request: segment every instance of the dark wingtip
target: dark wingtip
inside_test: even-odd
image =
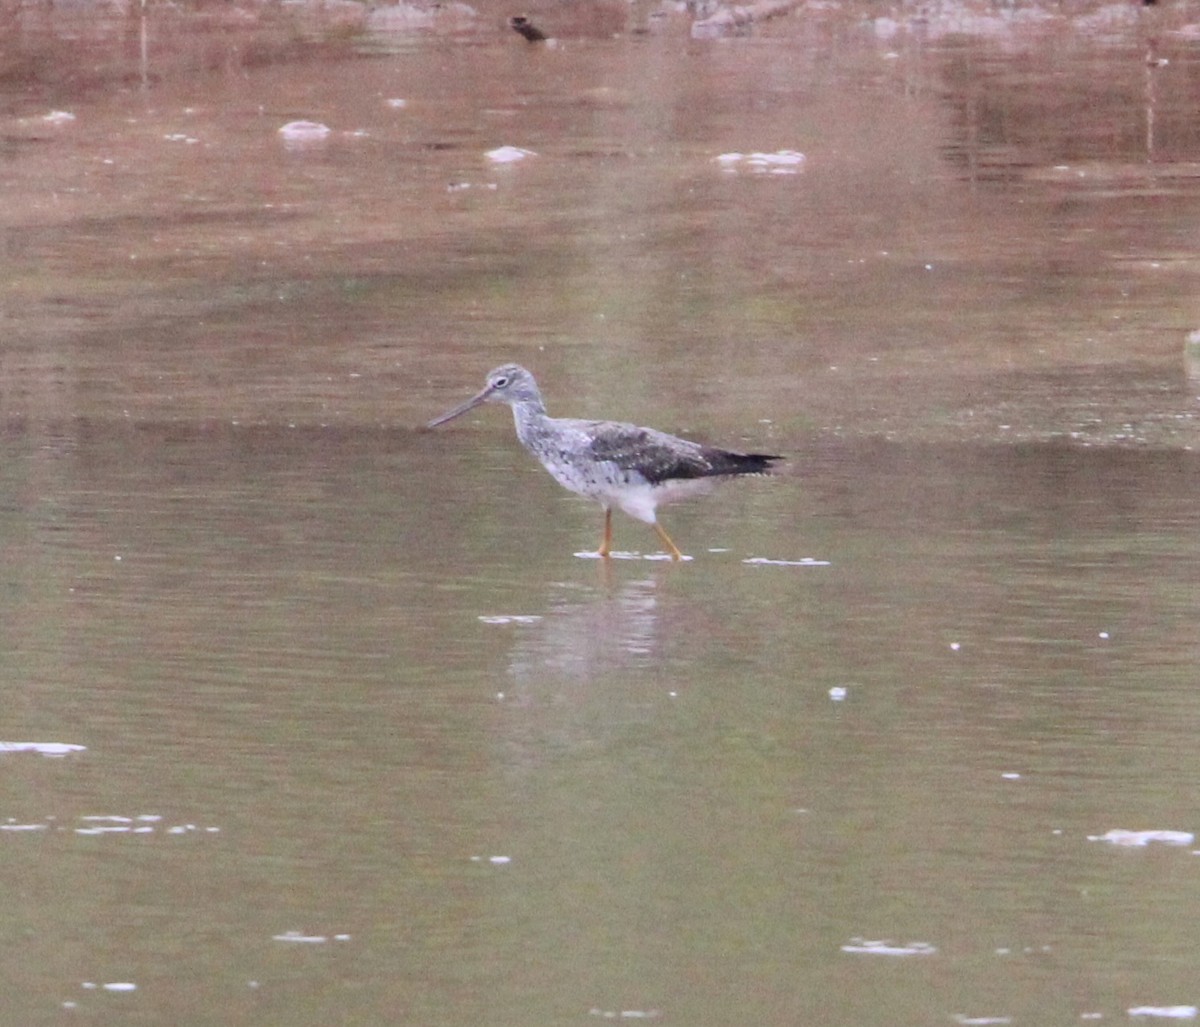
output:
[[[708,473],[715,475],[739,475],[766,474],[771,472],[774,463],[784,460],[782,455],[755,453],[742,453],[724,450],[708,450],[704,454],[710,465],[711,469]]]
[[[785,459],[782,455],[764,454],[743,454],[742,459],[748,466],[748,470],[739,473],[768,473],[772,470],[774,464]]]

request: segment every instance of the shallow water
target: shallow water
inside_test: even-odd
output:
[[[888,36],[883,25],[816,17],[772,22],[751,37],[700,44],[670,18],[656,31],[534,49],[496,29],[317,58],[166,73],[152,87],[44,88],[6,96],[0,406],[1,839],[10,886],[4,933],[21,940],[0,976],[14,1020],[39,1024],[79,1013],[116,1023],[795,1023],[1070,1022],[1199,1004],[1194,772],[1200,534],[1197,377],[1184,341],[1197,324],[1192,50],[1164,31],[1149,86],[1141,27],[1116,38]],[[615,560],[593,560],[600,511],[561,491],[517,446],[507,412],[488,407],[433,433],[415,427],[477,390],[486,369],[513,358],[537,372],[552,413],[616,417],[789,457],[780,475],[737,483],[662,517],[689,562],[662,562],[650,529],[618,516]],[[299,118],[331,126],[325,142],[289,149],[276,130]],[[774,175],[720,154],[803,152]],[[505,144],[537,155],[499,166],[483,154]]]

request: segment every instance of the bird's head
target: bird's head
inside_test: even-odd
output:
[[[534,376],[526,369],[516,364],[507,364],[496,368],[488,374],[484,388],[472,398],[429,422],[426,428],[433,428],[457,417],[484,403],[493,402],[513,405],[524,402],[542,402]]]

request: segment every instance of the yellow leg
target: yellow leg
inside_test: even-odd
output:
[[[681,560],[683,555],[673,542],[661,525],[655,522],[653,526],[660,539],[664,544],[671,555],[672,560],[677,561]]]
[[[608,558],[611,552],[612,532],[612,513],[611,508],[605,508],[605,514],[604,531],[603,538],[597,554],[604,558]]]

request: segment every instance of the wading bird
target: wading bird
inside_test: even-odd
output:
[[[654,527],[673,560],[680,560],[683,555],[656,519],[656,506],[704,492],[714,480],[742,475],[767,473],[781,456],[756,453],[747,454],[706,446],[652,429],[621,422],[549,417],[535,379],[529,371],[516,364],[506,364],[489,373],[485,387],[472,398],[427,423],[432,429],[484,403],[506,403],[512,408],[518,439],[564,488],[600,503],[604,510],[604,531],[598,555],[608,557],[611,552],[613,507]]]

